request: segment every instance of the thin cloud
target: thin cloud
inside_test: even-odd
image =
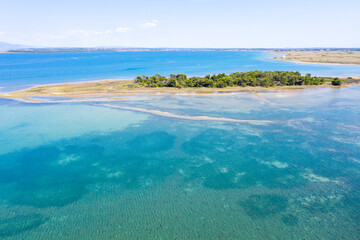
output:
[[[8,33],[4,32],[0,32],[0,35],[6,35]]]
[[[120,27],[116,29],[116,32],[126,32],[130,30],[129,28],[125,27]]]
[[[141,28],[151,28],[156,27],[158,22],[157,20],[154,20],[150,22],[142,23],[141,23],[137,25]]]
[[[96,31],[80,30],[73,30],[69,32],[71,33],[70,34],[78,35],[89,36],[94,35],[98,35],[111,34],[114,32],[109,30],[105,31]]]
[[[72,30],[67,33],[70,33],[72,35],[85,36],[102,35],[114,34],[115,33],[126,32],[130,30],[130,28],[124,27],[120,27],[114,30],[101,31],[85,30]]]

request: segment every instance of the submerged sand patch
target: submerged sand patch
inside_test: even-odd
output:
[[[237,119],[220,117],[202,116],[195,116],[179,115],[167,112],[156,110],[150,110],[141,108],[120,106],[109,104],[98,104],[95,106],[100,106],[105,107],[114,108],[133,111],[147,113],[154,115],[171,118],[199,121],[219,121],[224,122],[245,123],[255,123],[253,124],[262,123],[273,123],[276,121],[266,120],[251,120]]]
[[[311,182],[315,182],[328,183],[332,182],[335,183],[339,183],[339,181],[337,180],[333,180],[326,177],[320,176],[313,173],[312,170],[308,169],[306,169],[306,171],[303,175],[302,173],[302,177],[310,181]]]
[[[288,164],[283,162],[277,161],[271,161],[273,162],[267,161],[261,161],[262,164],[273,167],[280,168],[278,169],[288,168],[289,166]]]

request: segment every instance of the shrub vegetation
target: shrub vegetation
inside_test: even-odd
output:
[[[337,86],[341,86],[342,82],[341,79],[337,78],[335,78],[331,81],[332,85]]]
[[[204,77],[188,77],[184,74],[176,74],[178,75],[171,74],[170,77],[165,77],[158,74],[151,76],[139,76],[135,79],[135,83],[145,87],[175,87],[179,88],[194,87],[194,88],[199,87],[219,88],[241,86],[245,87],[250,86],[272,87],[273,86],[320,85],[325,82],[326,78],[322,77],[311,76],[311,74],[307,74],[303,77],[299,72],[287,71],[259,71],[240,72],[236,72],[229,75],[223,73],[211,75],[207,75]]]

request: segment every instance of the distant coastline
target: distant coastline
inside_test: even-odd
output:
[[[137,52],[160,51],[267,51],[271,53],[279,54],[283,53],[288,54],[292,51],[300,52],[309,51],[360,51],[360,48],[152,48],[130,47],[116,47],[112,48],[100,47],[98,48],[18,48],[14,49],[0,50],[0,53],[54,53],[77,52]]]
[[[2,50],[0,53],[61,53],[92,52],[154,52],[152,51],[159,52],[183,51],[264,51],[275,50],[277,49],[254,48],[23,48],[25,49]]]
[[[313,64],[323,64],[346,65],[360,65],[360,50],[352,49],[340,49],[342,50],[337,49],[309,50],[298,50],[275,50],[268,53],[273,54],[282,54],[282,56],[274,57],[273,60],[284,61],[291,61],[300,63]]]

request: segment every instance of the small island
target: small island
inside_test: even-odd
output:
[[[18,91],[8,93],[0,94],[0,97],[7,98],[24,98],[38,96],[79,97],[103,97],[126,96],[126,93],[152,93],[156,92],[163,93],[176,93],[183,92],[199,94],[206,94],[220,92],[264,90],[295,89],[300,89],[312,87],[327,87],[354,84],[360,84],[360,79],[356,78],[321,77],[313,76],[310,73],[303,76],[298,72],[288,71],[259,71],[240,72],[236,72],[228,75],[224,73],[209,75],[202,77],[189,77],[184,74],[172,74],[168,77],[157,74],[153,76],[139,76],[132,80],[104,80],[100,81],[62,84],[46,85],[38,86]],[[116,100],[116,98],[112,98],[109,100]]]
[[[342,50],[326,50],[323,49],[319,50],[276,50],[269,53],[276,54],[280,54],[284,55],[273,58],[274,60],[287,61],[291,61],[303,63],[326,64],[347,64],[360,65],[360,50],[348,50],[350,49]]]

